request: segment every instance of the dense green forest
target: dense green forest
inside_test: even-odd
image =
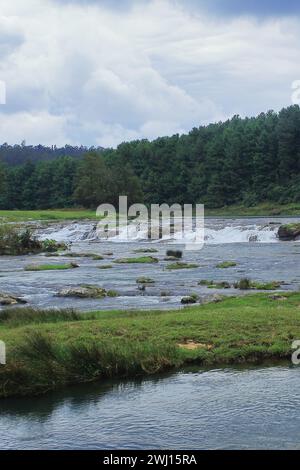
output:
[[[27,145],[24,140],[20,145],[9,145],[6,143],[0,145],[0,161],[10,166],[17,166],[22,164],[29,160],[34,163],[40,161],[49,161],[61,157],[68,156],[76,158],[81,158],[86,152],[95,150],[100,151],[104,149],[101,147],[93,148],[95,147],[76,146],[66,145],[63,147],[58,147],[54,145],[50,147],[39,145],[35,146]]]
[[[73,206],[94,207],[103,202],[117,203],[119,194],[128,194],[129,202],[162,203],[202,203],[211,208],[240,204],[251,206],[267,201],[282,204],[300,201],[300,106],[292,106],[277,113],[273,112],[263,113],[257,117],[241,119],[238,115],[227,121],[195,128],[187,135],[158,138],[152,142],[145,140],[123,143],[116,149],[85,151],[83,156],[65,155],[52,159],[42,159],[38,162],[29,152],[23,165],[9,165],[6,157],[0,165],[0,209],[37,209],[69,207]]]

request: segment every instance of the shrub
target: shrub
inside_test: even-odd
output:
[[[62,243],[58,243],[53,240],[47,240],[41,241],[37,240],[29,229],[21,229],[18,227],[6,224],[2,224],[0,227],[0,255],[24,255],[32,253],[49,252],[55,252],[61,249],[67,249],[66,245]]]
[[[244,278],[239,281],[240,282],[235,283],[235,288],[237,288],[241,290],[248,290],[252,288],[252,284],[250,279],[246,278]]]
[[[41,246],[40,242],[36,240],[28,229],[22,230],[10,225],[4,224],[0,226],[0,255],[16,255],[25,254],[39,250]]]

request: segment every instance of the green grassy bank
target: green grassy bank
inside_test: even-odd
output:
[[[16,222],[39,221],[54,221],[75,220],[96,219],[96,210],[66,209],[60,209],[58,210],[31,210],[25,211],[13,210],[9,211],[7,210],[0,210],[0,221],[2,220],[6,222]]]
[[[217,209],[206,209],[205,212],[206,216],[242,217],[269,216],[300,216],[300,203],[297,203],[281,205],[269,203],[263,203],[257,206],[247,207],[238,205],[234,206],[230,206]]]
[[[8,211],[4,210],[0,211],[0,220],[11,222],[36,221],[49,221],[80,220],[88,219],[92,220],[96,219],[95,210],[75,209],[61,209],[59,210],[44,210],[20,211],[16,210]],[[300,203],[289,204],[285,205],[276,205],[269,203],[265,203],[254,207],[234,206],[230,206],[217,209],[206,209],[205,212],[206,216],[246,217],[263,216],[300,216]]]
[[[300,339],[300,293],[293,293],[275,298],[270,294],[258,294],[240,298],[230,298],[221,302],[193,307],[177,311],[158,312],[152,311],[142,312],[99,312],[88,314],[79,314],[72,311],[36,311],[27,308],[3,311],[0,317],[0,339],[7,344],[7,366],[0,366],[0,396],[27,395],[42,393],[70,384],[101,380],[113,377],[131,377],[155,373],[193,363],[207,366],[264,361],[270,359],[281,359],[290,357],[292,340]]]

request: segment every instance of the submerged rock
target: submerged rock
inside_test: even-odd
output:
[[[169,258],[181,259],[183,254],[181,250],[169,250],[171,249],[167,250],[166,255]]]
[[[139,284],[153,284],[156,282],[152,279],[147,277],[140,277],[136,279],[136,283]]]
[[[282,225],[279,227],[278,234],[278,238],[282,241],[292,241],[297,239],[300,238],[300,223],[294,223],[290,224]]]
[[[20,304],[26,304],[27,302],[27,301],[19,297],[13,296],[13,295],[0,292],[0,305],[5,306]]]

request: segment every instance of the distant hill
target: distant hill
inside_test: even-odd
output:
[[[12,146],[5,143],[0,146],[0,161],[10,166],[17,166],[29,161],[33,163],[41,161],[50,161],[60,157],[69,156],[75,158],[80,158],[87,152],[93,150],[101,151],[105,149],[101,147],[93,147],[89,148],[84,146],[79,146],[81,147],[67,145],[61,148],[54,146],[49,147],[41,145],[34,146],[26,145],[24,142],[20,145],[14,145]]]

